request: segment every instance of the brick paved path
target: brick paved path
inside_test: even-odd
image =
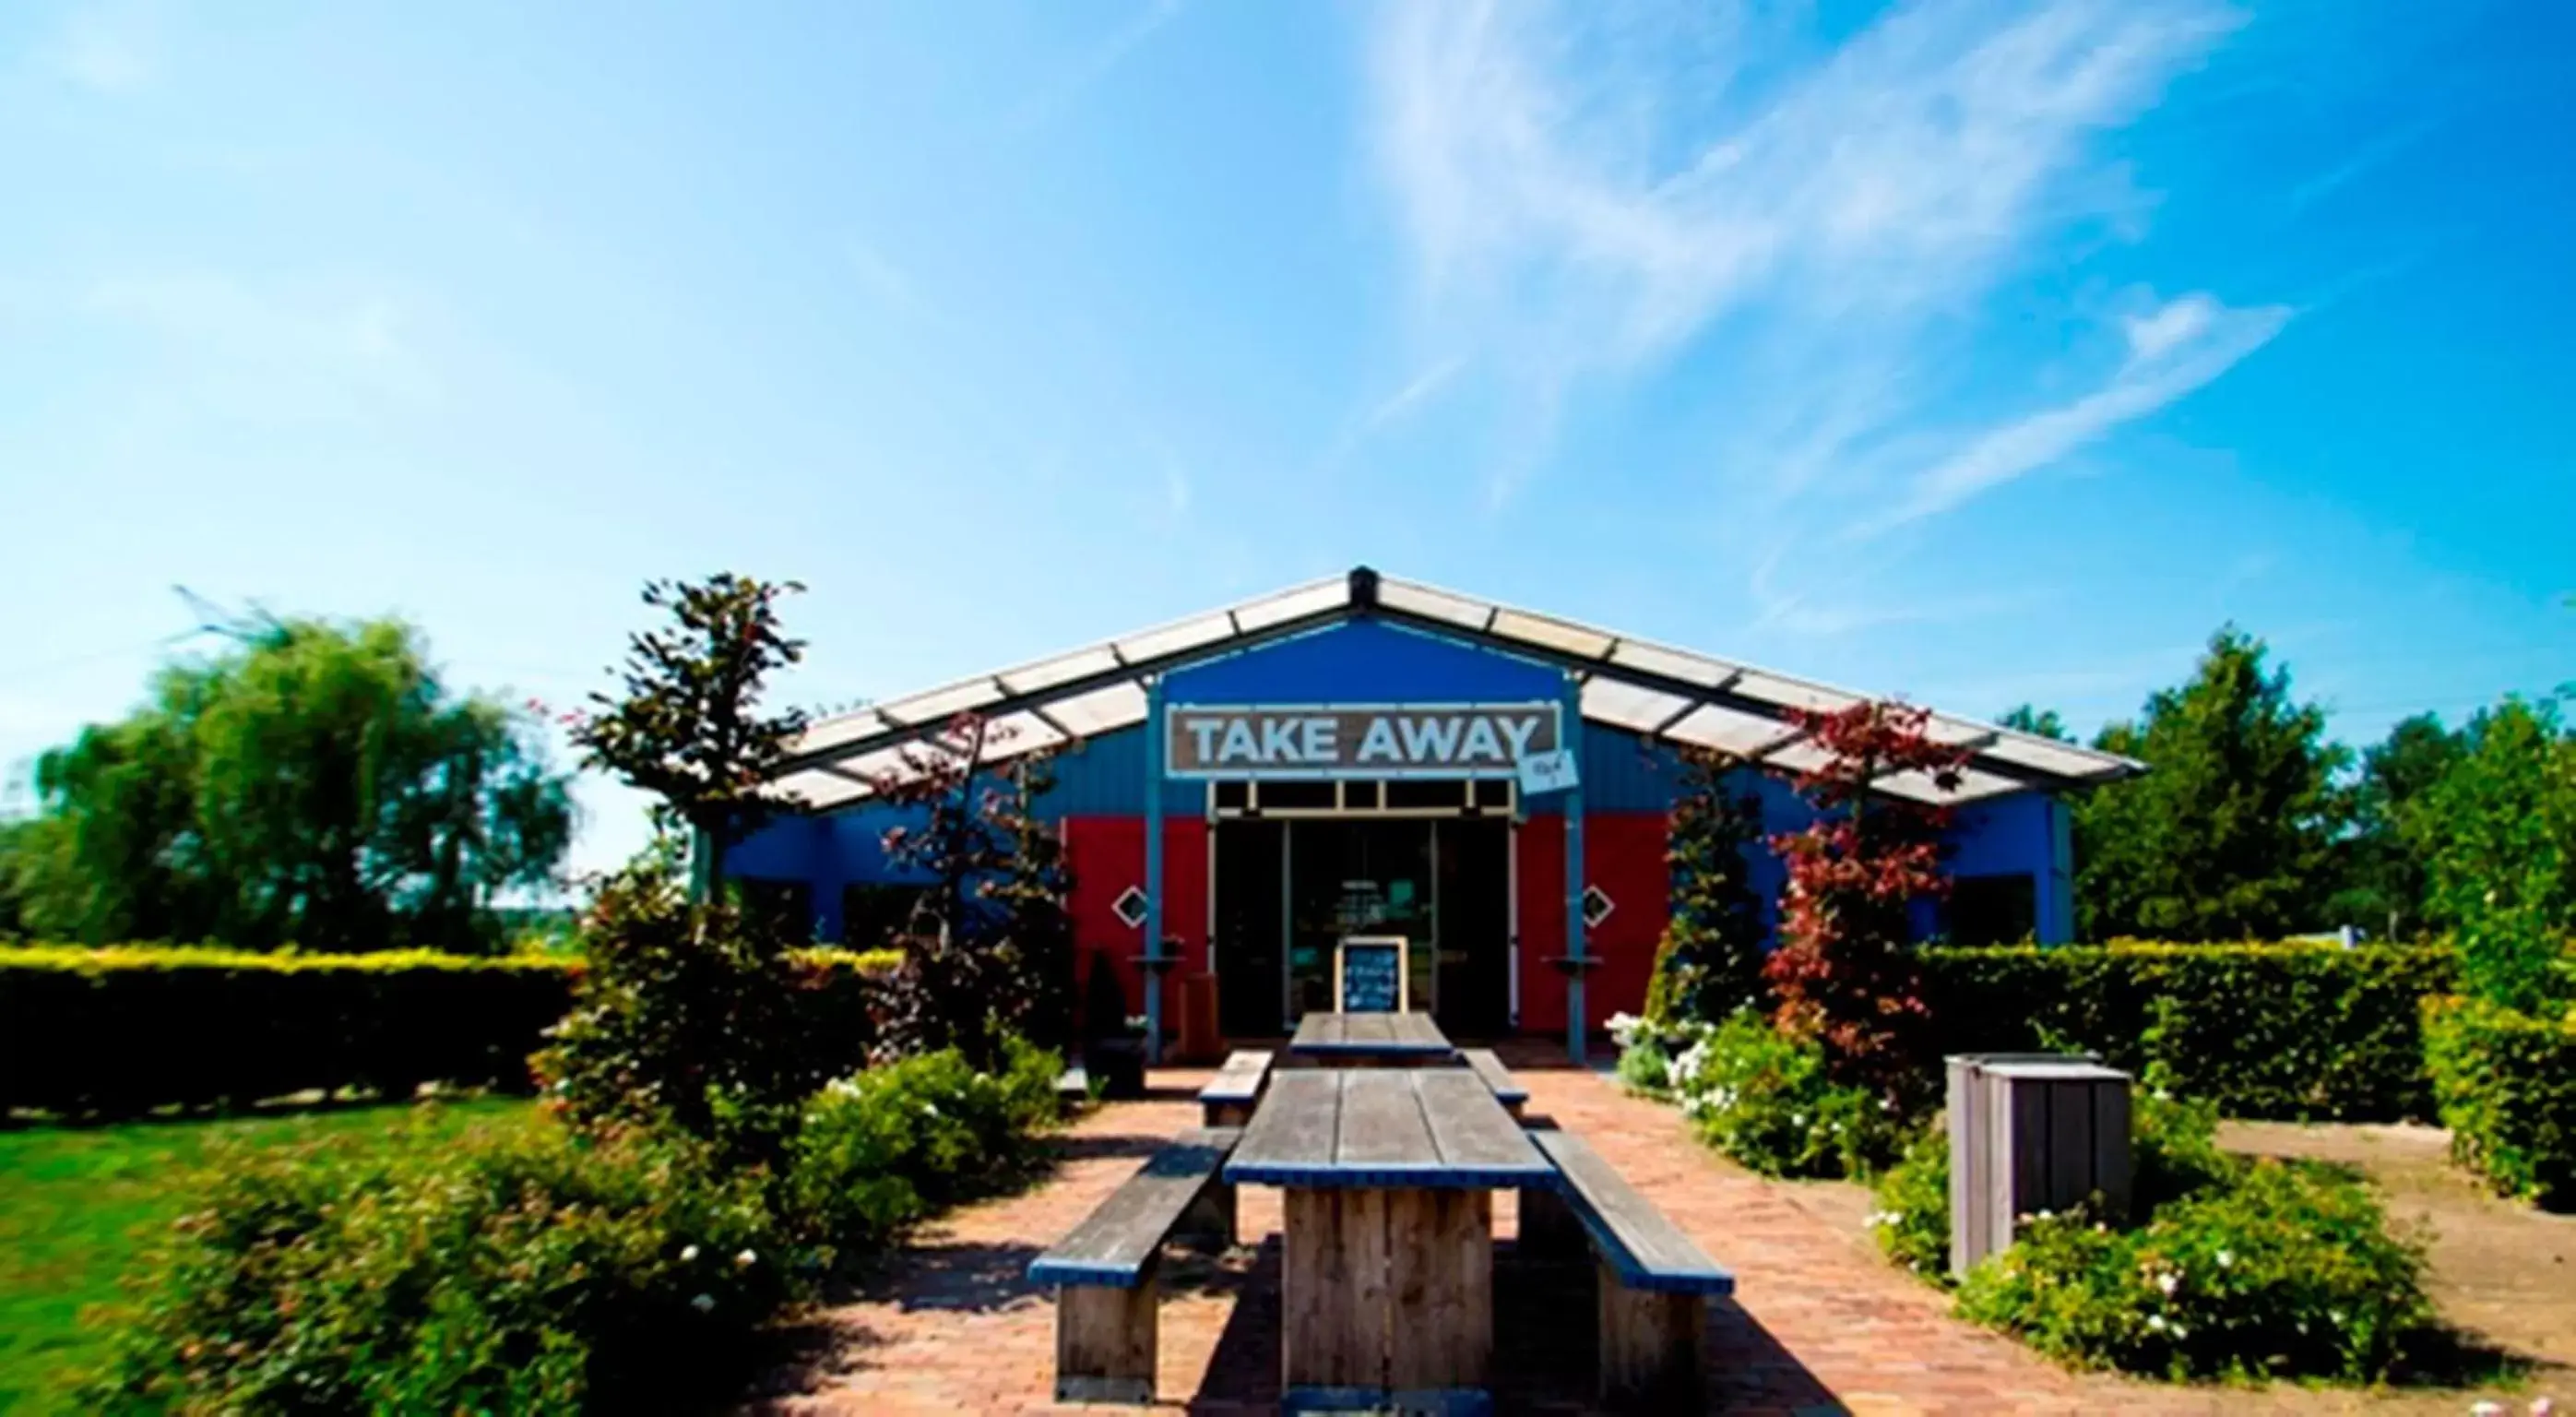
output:
[[[1756,1412],[2195,1412],[2272,1405],[2260,1397],[2163,1389],[2060,1372],[2011,1343],[1948,1318],[1945,1299],[1882,1262],[1850,1228],[1802,1206],[1797,1188],[1766,1182],[1720,1160],[1686,1136],[1673,1110],[1624,1096],[1607,1076],[1570,1069],[1540,1046],[1506,1050],[1532,1092],[1531,1110],[1578,1132],[1739,1277],[1740,1304],[1719,1303],[1712,1317],[1713,1410]],[[1102,1108],[1068,1133],[1059,1174],[1037,1191],[962,1211],[919,1237],[855,1298],[822,1316],[818,1358],[782,1379],[792,1395],[767,1399],[766,1411],[801,1414],[938,1414],[955,1417],[1059,1411],[1051,1402],[1052,1298],[1024,1281],[1023,1267],[1111,1192],[1160,1139],[1194,1123],[1200,1072],[1157,1071],[1154,1099]],[[1162,1408],[1206,1415],[1267,1412],[1277,1398],[1278,1193],[1247,1188],[1240,1201],[1244,1247],[1222,1258],[1165,1261],[1158,1390]],[[1545,1293],[1520,1279],[1507,1254],[1498,1267],[1498,1404],[1504,1412],[1586,1412],[1584,1372],[1594,1326],[1589,1292]],[[1514,1207],[1497,1202],[1497,1229],[1510,1233]]]

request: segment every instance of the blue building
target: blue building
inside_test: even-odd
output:
[[[1056,781],[1041,810],[1061,823],[1074,882],[1070,902],[1085,979],[1097,960],[1160,1020],[1166,975],[1210,994],[1225,1036],[1275,1036],[1332,999],[1335,945],[1350,935],[1403,936],[1409,998],[1457,1037],[1595,1028],[1612,1012],[1640,1008],[1666,909],[1665,834],[1683,747],[1721,750],[1742,760],[1770,831],[1795,830],[1811,818],[1786,779],[1822,758],[1793,720],[1859,703],[1864,695],[1359,569],[1190,619],[819,721],[806,732],[778,783],[813,812],[777,822],[729,853],[727,873],[812,916],[819,937],[869,942],[906,908],[910,886],[880,844],[897,810],[869,799],[915,743],[967,712],[982,716],[1000,744],[988,757],[1051,749]],[[1949,901],[1918,911],[1917,930],[1959,940],[2068,939],[2073,925],[2067,794],[2140,771],[2124,757],[1938,714],[1929,732],[1968,755],[1961,781],[1947,792],[1917,773],[1881,779],[1878,791],[1951,807]],[[1775,901],[1783,872],[1767,851],[1755,852],[1756,879]]]

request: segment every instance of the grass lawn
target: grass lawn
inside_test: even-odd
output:
[[[341,1112],[201,1121],[158,1121],[97,1128],[51,1128],[0,1132],[0,1413],[18,1414],[70,1410],[52,1384],[59,1370],[95,1359],[99,1334],[79,1322],[82,1307],[116,1298],[118,1277],[141,1244],[138,1234],[183,1214],[191,1197],[189,1176],[212,1142],[228,1141],[267,1146],[339,1136],[373,1137],[391,1145],[412,1108],[372,1107]],[[473,1123],[534,1115],[527,1101],[491,1100],[438,1105],[427,1137],[453,1136]]]

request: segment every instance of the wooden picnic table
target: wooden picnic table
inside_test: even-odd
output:
[[[1417,1013],[1348,1013],[1321,1011],[1304,1014],[1288,1048],[1293,1061],[1334,1065],[1396,1065],[1456,1062],[1459,1053],[1428,1015]]]
[[[1278,1073],[1224,1167],[1225,1182],[1283,1187],[1285,1231],[1282,1304],[1283,1404],[1290,1411],[1394,1402],[1405,1410],[1478,1411],[1487,1404],[1493,1340],[1491,1193],[1496,1188],[1554,1186],[1557,1171],[1474,1072],[1463,1068],[1337,1068]]]

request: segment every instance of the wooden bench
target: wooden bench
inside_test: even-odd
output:
[[[1492,1049],[1470,1049],[1461,1051],[1463,1060],[1486,1085],[1512,1118],[1522,1120],[1529,1093],[1517,1083]]]
[[[1560,1185],[1552,1191],[1523,1193],[1521,1244],[1541,1257],[1581,1253],[1572,1236],[1586,1236],[1598,1263],[1599,1388],[1604,1405],[1640,1411],[1700,1410],[1706,1383],[1703,1343],[1708,1297],[1732,1294],[1735,1280],[1578,1137],[1562,1131],[1533,1131],[1531,1137],[1559,1171]]]
[[[1262,1050],[1238,1050],[1231,1053],[1215,1078],[1200,1090],[1204,1124],[1210,1127],[1246,1126],[1265,1089],[1273,1061],[1272,1053]]]
[[[1151,1403],[1158,1352],[1156,1267],[1164,1240],[1177,1237],[1221,1248],[1234,1242],[1235,1188],[1218,1179],[1221,1165],[1241,1134],[1236,1128],[1200,1128],[1182,1133],[1166,1144],[1060,1242],[1028,1266],[1029,1279],[1057,1290],[1057,1400]]]

